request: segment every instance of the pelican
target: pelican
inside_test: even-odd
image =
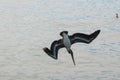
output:
[[[96,31],[90,34],[79,33],[75,33],[75,34],[69,36],[68,33],[68,31],[64,31],[60,32],[60,37],[61,35],[62,39],[56,40],[52,42],[50,49],[46,48],[48,47],[43,48],[44,52],[51,57],[56,60],[58,59],[58,50],[62,48],[66,48],[66,50],[67,50],[70,55],[71,53],[71,55],[74,65],[76,65],[75,62],[73,52],[71,49],[71,45],[75,43],[80,42],[88,44],[92,42],[98,35],[100,32],[100,30],[96,30]]]

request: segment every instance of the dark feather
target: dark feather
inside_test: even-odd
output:
[[[73,44],[79,42],[86,43],[87,43],[87,44],[91,42],[97,37],[100,32],[100,30],[98,30],[93,33],[89,35],[88,34],[80,33],[76,33],[70,36],[69,37],[72,45]]]
[[[62,44],[62,39],[58,40],[55,40],[51,45],[50,50],[47,48],[46,47],[42,49],[49,55],[49,56],[55,59],[58,59],[58,53],[59,49],[65,47],[63,43]]]

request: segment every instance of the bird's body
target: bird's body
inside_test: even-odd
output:
[[[75,65],[75,63],[73,53],[71,49],[71,44],[69,36],[65,33],[63,31],[63,34],[61,34],[63,38],[63,43],[69,54],[70,53],[71,54],[74,65]]]
[[[75,43],[80,42],[89,44],[91,42],[97,37],[100,32],[100,30],[98,30],[89,35],[87,34],[80,33],[76,33],[70,36],[68,35],[68,31],[63,31],[59,34],[63,37],[63,39],[55,40],[51,45],[50,49],[49,49],[46,47],[42,49],[51,57],[55,59],[58,59],[58,51],[60,48],[64,48],[64,46],[67,50],[69,54],[70,53],[74,64],[75,66],[74,56],[73,55],[73,51],[71,49],[71,45]]]
[[[68,51],[69,51],[71,47],[71,43],[69,38],[67,34],[63,33],[63,43],[67,50]]]

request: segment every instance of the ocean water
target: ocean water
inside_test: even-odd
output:
[[[116,17],[116,13],[120,14],[120,0],[58,0],[20,0],[0,0],[0,80],[120,80],[120,23],[120,19]],[[47,55],[45,53],[42,49],[45,47],[50,47],[52,41],[56,40],[61,38],[59,34],[61,31],[66,30],[70,33],[67,33],[70,35],[77,32],[89,34],[93,32],[98,29],[102,30],[101,31],[100,35],[90,44],[79,43],[72,45],[72,49],[74,53],[76,63],[75,67],[72,62],[71,57],[67,52],[66,49],[59,50],[59,60],[54,60]]]

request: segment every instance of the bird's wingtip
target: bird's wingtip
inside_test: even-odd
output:
[[[99,30],[94,31],[100,33],[100,31],[102,30],[99,29]]]
[[[43,51],[47,53],[49,53],[49,50],[46,46],[44,49],[43,47]]]
[[[46,47],[42,49],[44,50],[43,51],[48,55],[54,59],[57,60],[57,56],[52,55],[50,50]]]
[[[102,30],[97,30],[93,33],[91,34],[95,36],[97,37],[97,36],[100,32]]]

